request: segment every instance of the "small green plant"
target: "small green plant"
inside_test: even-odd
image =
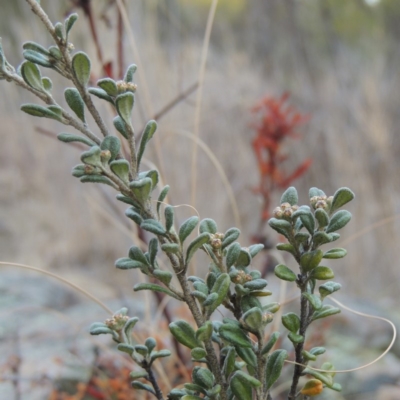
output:
[[[74,47],[70,41],[71,29],[79,17],[73,13],[62,23],[53,24],[36,0],[26,0],[53,38],[56,45],[46,48],[34,42],[23,43],[24,62],[16,70],[6,59],[0,44],[0,79],[14,83],[36,95],[45,105],[25,104],[20,108],[29,115],[53,119],[74,128],[83,135],[64,133],[57,135],[60,142],[81,142],[89,148],[81,154],[81,163],[73,168],[72,174],[84,183],[107,184],[117,191],[116,199],[127,204],[126,216],[152,237],[145,252],[135,245],[130,248],[126,257],[118,259],[115,264],[118,269],[138,269],[152,281],[135,285],[134,291],[148,290],[160,292],[186,304],[193,318],[189,321],[177,320],[168,325],[172,336],[183,346],[190,349],[193,363],[192,380],[166,394],[161,392],[153,366],[158,360],[171,354],[168,349],[157,349],[156,340],[150,337],[138,344],[131,334],[139,318],[129,316],[125,307],[105,321],[93,323],[90,330],[92,335],[109,334],[117,344],[118,350],[127,354],[140,368],[131,372],[132,388],[152,393],[159,400],[166,398],[188,400],[209,399],[272,400],[271,390],[281,374],[288,357],[288,348],[275,349],[281,332],[270,332],[269,327],[281,305],[262,301],[272,293],[266,289],[267,283],[259,271],[251,269],[252,261],[264,246],[257,244],[243,248],[238,241],[240,231],[236,227],[220,233],[215,220],[190,217],[177,229],[174,219],[174,206],[162,207],[170,187],[158,188],[159,176],[156,170],[141,170],[141,162],[147,146],[157,129],[156,121],[149,121],[137,144],[131,120],[136,88],[133,78],[137,66],[129,66],[123,79],[118,81],[108,78],[97,80],[97,87],[89,87],[91,63],[85,52],[73,52]],[[334,382],[334,366],[328,362],[323,363],[316,372],[309,364],[326,351],[321,347],[313,347],[306,340],[308,327],[316,320],[336,314],[341,310],[324,303],[325,298],[341,288],[340,284],[332,281],[334,274],[330,268],[319,264],[325,259],[336,259],[346,256],[346,250],[339,248],[324,251],[320,248],[337,240],[340,236],[337,232],[349,222],[351,213],[339,209],[355,197],[349,188],[342,188],[328,198],[323,191],[316,188],[310,189],[310,205],[299,206],[297,191],[292,187],[285,191],[268,224],[288,241],[277,245],[278,250],[289,252],[300,266],[297,272],[282,264],[275,267],[275,276],[298,286],[300,293],[300,312],[283,314],[281,322],[294,349],[295,363],[291,388],[286,397],[290,400],[317,395],[325,388],[340,391],[340,385]],[[51,79],[42,76],[39,67],[54,69],[72,84],[64,90],[64,97],[73,114],[59,105],[54,98]],[[111,104],[116,113],[114,120],[115,134],[110,133],[92,100],[93,95]],[[199,251],[205,252],[209,260],[208,271],[201,276],[188,276],[189,264]],[[103,137],[98,137],[85,120],[87,111],[91,114]],[[312,376],[299,392],[299,378],[306,375]],[[159,257],[165,257],[169,262],[170,269],[160,268]],[[225,308],[225,318],[214,318],[218,307]],[[129,155],[125,159],[122,142],[126,143]]]

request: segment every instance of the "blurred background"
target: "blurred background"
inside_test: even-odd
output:
[[[205,75],[200,77],[204,34],[212,0],[148,0],[124,1],[130,32],[114,1],[99,0],[41,1],[53,22],[62,20],[73,11],[81,16],[70,37],[76,48],[91,55],[93,84],[107,74],[118,80],[131,62],[139,66],[135,76],[138,86],[133,124],[139,133],[148,119],[158,117],[159,129],[147,155],[149,168],[157,167],[171,188],[170,204],[192,204],[192,182],[196,178],[195,205],[201,217],[215,218],[221,231],[238,224],[242,232],[241,245],[250,245],[257,236],[272,245],[279,240],[265,224],[266,199],[259,190],[261,175],[254,142],[263,125],[263,115],[280,110],[270,122],[288,122],[291,126],[279,140],[278,173],[289,180],[272,177],[268,203],[271,213],[283,191],[284,182],[297,187],[302,203],[308,202],[308,187],[317,186],[331,196],[338,187],[349,186],[357,196],[348,208],[354,216],[337,245],[348,248],[347,258],[331,263],[344,290],[336,297],[357,310],[389,318],[399,325],[398,295],[400,287],[398,245],[400,238],[400,125],[400,2],[389,0],[219,0],[208,47]],[[81,184],[68,173],[79,161],[79,149],[58,142],[55,134],[74,131],[59,124],[27,116],[18,109],[21,103],[37,101],[28,93],[0,81],[0,256],[1,261],[24,263],[56,273],[96,295],[111,308],[129,307],[132,313],[143,315],[149,331],[164,322],[153,317],[159,307],[150,295],[134,295],[131,287],[143,278],[133,272],[115,270],[114,260],[125,255],[137,236],[123,214],[125,206],[113,205],[114,191]],[[106,353],[107,340],[93,342],[87,333],[89,323],[108,317],[97,305],[56,280],[31,272],[0,266],[0,345],[2,349],[0,399],[55,399],[136,398],[140,397],[96,397],[65,385],[66,381],[86,383],[93,378],[93,364]],[[384,350],[392,337],[388,325],[344,312],[319,331],[337,368],[351,368],[371,361]],[[400,347],[398,343],[386,358],[368,369],[337,377],[344,387],[343,394],[328,392],[319,399],[400,399]],[[0,34],[8,61],[16,67],[22,60],[21,44],[28,39],[50,47],[51,40],[23,0],[0,1]],[[211,152],[199,147],[195,177],[191,171],[193,143],[189,136],[195,131]],[[52,79],[60,104],[65,104],[61,91],[67,83],[51,71],[41,70]],[[111,129],[114,114],[102,101],[96,101]],[[213,158],[217,160],[231,186],[238,212],[233,208],[230,193]],[[179,222],[195,213],[188,206],[176,212]],[[263,255],[257,266],[268,273],[271,256]],[[276,277],[267,276],[277,300],[280,288]],[[197,261],[198,274],[207,271],[206,259]],[[103,367],[113,377],[123,364]],[[255,113],[254,109],[263,98],[269,106]],[[174,314],[185,313],[170,302]],[[303,117],[300,123],[290,118],[297,113]],[[201,83],[201,109],[197,108]]]

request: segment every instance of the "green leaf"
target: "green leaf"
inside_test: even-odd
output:
[[[123,328],[123,331],[125,335],[129,342],[130,342],[131,338],[131,333],[134,327],[139,320],[137,317],[132,317],[127,320]]]
[[[319,291],[322,298],[324,298],[329,295],[341,289],[341,285],[338,283],[331,281],[329,281],[319,286]]]
[[[206,389],[210,389],[214,386],[215,380],[214,376],[210,370],[206,368],[199,367],[195,367],[192,372],[192,377],[193,383],[198,385]]]
[[[318,266],[322,259],[324,253],[320,250],[319,249],[314,251],[304,253],[301,257],[300,260],[300,265],[302,268],[303,272],[308,272],[312,270]]]
[[[221,338],[234,345],[243,347],[247,348],[251,348],[252,344],[250,340],[243,330],[239,327],[231,324],[223,324],[219,329],[219,333]]]
[[[116,116],[113,120],[113,122],[114,126],[119,133],[126,139],[128,139],[128,132],[127,132],[125,124],[122,119],[118,116]]]
[[[133,76],[137,69],[137,66],[135,64],[131,64],[127,69],[124,78],[125,82],[129,82],[127,83],[133,82]]]
[[[313,369],[305,368],[303,372],[305,374],[311,375],[322,382],[329,387],[331,387],[333,384],[333,380],[332,376],[322,372],[311,370]]]
[[[48,50],[39,44],[35,42],[27,41],[29,42],[25,42],[22,47],[24,51],[25,50],[31,50],[35,52],[39,53],[45,56],[49,56],[50,52],[49,54]]]
[[[78,19],[78,14],[74,13],[70,15],[69,15],[67,19],[65,21],[64,26],[65,24],[65,29],[67,37],[68,37],[68,35],[73,26]]]
[[[280,201],[280,204],[287,203],[289,203],[291,206],[299,204],[298,203],[298,194],[296,189],[294,188],[296,187],[289,187],[283,194]]]
[[[206,232],[212,234],[218,233],[217,232],[217,226],[216,222],[212,219],[208,218],[204,219],[200,222],[199,230],[201,234],[202,233]]]
[[[124,270],[131,269],[140,268],[138,269],[147,268],[147,261],[145,264],[141,262],[136,260],[132,260],[131,258],[120,258],[115,261],[115,264],[116,268]]]
[[[122,119],[125,123],[128,126],[132,128],[132,122],[131,120],[133,107],[135,100],[135,96],[134,94],[130,92],[126,92],[117,96],[115,100],[115,106],[118,112],[118,114]]]
[[[285,361],[287,359],[288,355],[286,350],[279,349],[270,354],[267,360],[266,369],[266,385],[267,389],[270,389],[272,385],[276,382],[280,375]]]
[[[262,250],[264,249],[264,245],[262,244],[255,244],[253,245],[252,245],[248,248],[250,255],[252,259]]]
[[[355,196],[353,192],[348,188],[344,187],[337,190],[334,195],[333,198],[330,210],[331,214],[332,213],[341,207],[349,202],[354,199]]]
[[[160,217],[160,212],[159,214],[160,208],[160,207],[162,203],[166,197],[170,188],[169,185],[166,185],[162,190],[159,195],[157,202],[157,207],[156,205],[157,213],[158,217]]]
[[[72,67],[75,77],[81,86],[86,87],[89,81],[90,77],[91,63],[89,58],[86,53],[82,52],[78,52],[73,56],[72,61]]]
[[[168,286],[169,285],[171,281],[173,276],[171,272],[157,269],[153,271],[153,276],[159,280],[163,283]]]
[[[202,347],[196,347],[191,350],[191,356],[196,360],[200,360],[206,357],[207,353]]]
[[[226,261],[226,265],[228,269],[233,265],[235,264],[239,256],[241,251],[241,247],[239,243],[235,242],[228,248],[227,252]]]
[[[141,161],[147,145],[150,140],[153,136],[157,128],[157,124],[155,120],[150,120],[146,125],[140,142],[139,149],[137,155],[137,170],[139,170]]]
[[[315,217],[318,222],[318,226],[319,228],[323,228],[327,226],[329,223],[329,216],[327,212],[323,209],[322,208],[318,208],[315,212]]]
[[[313,188],[310,188],[309,193],[309,198],[311,199],[312,197],[319,196],[325,196],[325,193],[321,190],[315,187],[311,187]]]
[[[158,239],[156,238],[152,238],[149,243],[148,250],[149,260],[149,262],[154,268],[156,265],[155,261],[158,250]]]
[[[98,88],[94,88],[90,87],[92,88],[88,88],[88,92],[93,95],[103,100],[105,100],[109,102],[113,105],[114,105],[114,100],[103,90]],[[124,136],[127,138],[128,137],[121,132],[123,135]],[[118,131],[118,128],[117,129]]]
[[[313,354],[305,350],[302,350],[302,354],[305,360],[308,361],[316,361],[317,357]]]
[[[149,178],[143,178],[145,179],[135,180],[129,183],[129,186],[136,199],[143,205],[145,205],[145,204],[149,198],[152,190],[152,180]]]
[[[207,321],[207,322],[197,330],[195,336],[197,340],[201,342],[205,342],[209,340],[212,336],[213,330],[213,325],[211,321]]]
[[[149,290],[166,294],[178,300],[182,300],[182,299],[170,290],[164,287],[155,284],[147,283],[140,283],[135,285],[133,289],[135,292],[143,290]]]
[[[159,358],[163,358],[171,356],[171,351],[167,349],[163,349],[152,353],[151,356],[151,363],[155,360]]]
[[[102,151],[103,150],[109,150],[111,154],[111,161],[115,159],[117,156],[119,152],[121,147],[121,143],[117,136],[109,136],[105,137],[102,141],[100,146]]]
[[[315,247],[318,247],[331,241],[331,239],[329,235],[322,231],[317,231],[319,232],[314,233],[313,238],[313,242]]]
[[[174,222],[174,208],[171,206],[167,206],[164,211],[165,219],[165,227],[167,232],[170,232],[171,228],[172,229]]]
[[[263,326],[263,315],[259,307],[253,307],[244,313],[241,318],[243,321],[244,328],[249,331],[254,333],[258,333]]]
[[[294,246],[288,243],[278,243],[276,246],[277,249],[281,251],[285,251],[288,252],[293,255],[296,255],[296,250]]]
[[[177,254],[180,252],[180,248],[178,244],[174,243],[164,243],[166,244],[162,244],[161,247],[162,250],[167,253]]]
[[[68,105],[71,109],[77,116],[82,122],[86,123],[84,111],[84,103],[78,90],[74,88],[69,88],[65,89],[64,94],[66,101]]]
[[[268,223],[273,229],[287,238],[291,237],[290,236],[290,233],[292,229],[292,225],[287,221],[274,218],[268,219]]]
[[[311,276],[312,279],[325,280],[334,278],[334,274],[331,268],[323,266],[318,266],[312,271]]]
[[[303,342],[304,341],[304,337],[301,335],[297,334],[293,332],[290,332],[288,335],[289,340],[295,345],[296,345]]]
[[[295,313],[291,312],[290,313],[284,314],[282,317],[282,322],[285,327],[291,332],[296,333],[300,328],[300,319]]]
[[[280,332],[275,332],[271,334],[270,338],[263,348],[261,352],[262,355],[267,355],[276,343],[278,339],[280,336]]]
[[[110,163],[110,168],[113,173],[120,178],[123,182],[128,183],[129,181],[129,174],[130,166],[128,161],[124,159],[118,159],[120,160],[115,160]]]
[[[131,371],[129,375],[130,378],[133,379],[148,378],[148,375],[146,371]]]
[[[192,216],[184,222],[181,226],[179,230],[179,239],[181,244],[183,244],[186,238],[190,235],[197,225],[199,218],[196,216]]]
[[[92,146],[89,150],[81,154],[81,161],[85,164],[96,166],[101,168],[102,164],[100,158],[101,150],[99,146]]]
[[[232,374],[235,369],[236,352],[235,351],[234,347],[228,346],[224,349],[227,349],[227,353],[226,353],[222,370],[223,375],[227,378]]]
[[[244,248],[241,248],[239,254],[239,255],[236,260],[235,265],[237,268],[241,268],[249,266],[252,260],[249,252],[248,249]]]
[[[340,313],[340,309],[337,308],[329,305],[325,305],[320,309],[318,310],[313,313],[312,320],[315,320],[325,318],[332,315]]]
[[[140,226],[142,229],[152,233],[156,235],[163,235],[167,234],[165,229],[159,221],[152,219],[145,219]]]
[[[47,77],[43,77],[42,80],[42,84],[44,88],[47,92],[51,92],[53,85],[52,86],[52,81]]]
[[[85,144],[91,147],[96,145],[96,144],[89,139],[83,136],[81,136],[73,134],[63,133],[59,133],[61,134],[57,135],[58,140],[59,140],[66,143],[75,142],[80,142]]]
[[[117,349],[122,352],[127,353],[127,354],[132,355],[132,354],[134,351],[135,350],[133,346],[124,343],[120,343],[117,345]]]
[[[186,257],[185,264],[188,265],[195,252],[205,244],[209,242],[210,238],[210,234],[206,232],[205,232],[201,234],[190,243],[187,249],[186,253]]]
[[[316,356],[323,354],[327,351],[326,350],[324,347],[315,347],[310,350],[310,353]]]
[[[58,114],[43,106],[38,105],[34,104],[24,104],[21,106],[21,110],[26,113],[30,115],[38,117],[42,117],[52,119],[59,121],[61,121],[62,120]]]
[[[24,51],[23,52],[23,57],[27,60],[35,64],[37,64],[43,67],[49,68],[53,68],[54,61],[51,60],[48,56],[33,50],[26,50]]]
[[[64,26],[61,22],[57,22],[54,26],[54,30],[57,37],[63,40],[65,39],[64,30]]]
[[[224,249],[235,241],[240,235],[240,230],[236,228],[230,228],[225,232],[224,237],[222,241],[222,247],[220,248]]]
[[[132,220],[138,225],[140,226],[143,221],[143,219],[140,214],[135,207],[129,207],[129,208],[125,210],[125,215]]]
[[[132,246],[129,250],[129,258],[147,266],[150,266],[148,259],[145,256],[140,248],[136,246]]]
[[[186,321],[182,320],[178,320],[169,324],[169,328],[172,334],[178,342],[191,349],[198,347],[202,347],[200,339],[196,338],[196,334],[193,328]]]
[[[276,313],[280,308],[280,303],[276,302],[272,302],[272,303],[267,304],[262,307],[263,311],[272,313]]]
[[[305,297],[307,299],[314,309],[318,310],[322,307],[322,303],[321,298],[314,294],[309,293],[307,292],[303,292],[303,297]]]
[[[50,46],[48,49],[49,52],[52,57],[56,60],[62,60],[63,58],[63,56],[60,50],[57,46]],[[51,61],[51,56],[50,59]]]
[[[118,91],[117,86],[114,80],[110,78],[104,78],[97,81],[97,85],[106,92],[109,96],[114,97],[118,95]]]
[[[212,315],[210,314],[224,301],[227,296],[230,287],[230,283],[231,283],[229,275],[226,273],[221,273],[223,274],[219,275],[214,284],[211,290],[211,294],[212,293],[218,294],[216,298],[213,302],[208,311],[208,315]]]
[[[33,63],[29,61],[24,61],[26,62],[23,62],[20,68],[21,74],[24,80],[29,86],[38,91],[44,91],[44,88],[42,80],[40,71],[36,64]]]
[[[154,190],[157,185],[159,181],[159,175],[157,170],[148,170],[150,171],[146,171],[139,173],[138,178],[141,179],[146,178],[150,178],[152,181],[152,190]]]
[[[85,172],[86,166],[83,164],[78,164],[78,165],[74,167],[72,171],[72,175],[79,178],[85,175],[86,175],[86,170]]]
[[[326,229],[326,233],[331,233],[343,228],[350,220],[352,216],[350,212],[346,210],[340,210],[335,213],[332,217],[329,224]]]
[[[131,384],[132,388],[134,388],[140,390],[144,390],[149,392],[156,396],[156,394],[154,390],[150,385],[142,383],[143,382],[137,381],[132,381]]]
[[[347,255],[347,251],[345,249],[341,248],[334,248],[324,253],[323,258],[330,259],[337,259],[345,257]]]
[[[112,181],[107,178],[107,177],[99,175],[85,175],[81,177],[80,180],[83,183],[97,183],[106,184],[114,188],[116,188],[115,187]]]
[[[289,268],[286,266],[282,264],[280,264],[275,267],[274,272],[277,277],[283,280],[292,282],[296,280],[297,278],[296,274]]]
[[[229,383],[230,388],[236,399],[241,400],[252,400],[253,396],[252,395],[253,390],[251,389],[261,386],[261,382],[242,371],[236,371],[233,375]]]
[[[253,291],[253,290],[257,291],[261,290],[267,286],[268,282],[264,279],[254,279],[254,280],[244,283],[244,287]]]

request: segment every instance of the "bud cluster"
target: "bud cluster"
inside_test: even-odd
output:
[[[119,94],[127,92],[135,92],[137,88],[137,86],[136,84],[132,82],[128,82],[121,80],[116,82],[117,89]]]
[[[298,206],[296,205],[291,206],[289,203],[285,202],[280,205],[273,210],[273,216],[278,219],[290,219],[293,213],[298,210]]]
[[[118,331],[122,329],[127,321],[129,320],[129,317],[125,315],[121,314],[115,314],[113,317],[105,320],[105,325],[109,328],[115,331]]]
[[[212,234],[210,236],[210,240],[209,242],[213,249],[216,250],[220,249],[222,246],[222,241],[224,237],[224,234],[222,233],[216,232],[218,233]]]
[[[315,209],[321,208],[327,211],[330,209],[333,200],[333,196],[326,197],[328,196],[324,195],[322,196],[315,196],[311,197],[310,202],[311,206]]]
[[[242,270],[239,270],[237,274],[232,278],[233,283],[238,284],[243,284],[245,283],[253,280],[253,278],[251,275],[247,274]]]

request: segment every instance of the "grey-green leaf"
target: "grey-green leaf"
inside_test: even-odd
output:
[[[226,261],[226,265],[228,269],[233,265],[235,264],[239,256],[241,251],[241,247],[239,243],[235,242],[230,246],[229,247],[227,251]]]
[[[39,91],[43,91],[44,89],[40,71],[36,64],[33,63],[29,61],[26,61],[22,63],[21,68],[21,74],[24,80],[28,85],[34,89]]]
[[[26,113],[37,117],[42,117],[52,119],[59,121],[61,121],[61,119],[59,115],[48,108],[39,105],[33,104],[25,104],[21,106],[21,110]]]
[[[194,330],[190,324],[183,320],[179,320],[169,324],[169,328],[172,334],[178,342],[191,349],[198,347],[202,347],[202,344],[200,340],[196,338],[196,334]]]
[[[322,303],[321,298],[314,294],[308,293],[309,292],[305,292],[301,295],[306,298],[315,310],[319,310],[322,306]]]
[[[81,177],[80,180],[83,183],[97,183],[106,184],[114,188],[115,188],[115,186],[111,180],[104,176],[98,175],[85,175]]]
[[[280,204],[287,203],[289,203],[291,206],[299,204],[298,203],[298,194],[296,189],[294,188],[296,187],[289,187],[282,195],[280,202]]]
[[[120,160],[115,160],[110,163],[110,168],[114,174],[120,178],[121,180],[127,184],[129,181],[129,174],[130,166],[128,161],[124,159],[118,159]]]
[[[341,207],[349,202],[354,199],[355,195],[354,194],[349,188],[345,187],[338,189],[335,193],[333,198],[331,207],[330,212],[332,213]]]
[[[178,300],[182,300],[182,299],[170,290],[164,287],[155,284],[147,283],[140,283],[136,285],[135,285],[133,289],[134,291],[149,290],[166,294]]]
[[[118,95],[118,91],[116,83],[113,79],[109,78],[104,78],[97,81],[97,85],[102,89],[110,96],[114,97]]]
[[[329,224],[326,229],[326,232],[329,233],[334,232],[342,228],[350,221],[351,217],[352,216],[350,212],[346,210],[340,210],[335,213],[332,217]]]
[[[127,70],[124,77],[125,82],[127,82],[129,83],[133,81],[133,76],[137,69],[137,66],[135,64],[131,64],[127,69]]]
[[[209,232],[207,233],[213,234],[217,233],[217,226],[216,222],[212,219],[208,218],[204,219],[200,222],[200,224],[199,229],[200,233]]]
[[[160,217],[160,208],[162,203],[165,199],[168,193],[170,186],[168,185],[166,185],[161,191],[158,198],[157,203],[157,204],[156,208],[158,217]]]
[[[165,227],[167,232],[170,232],[171,228],[172,229],[174,222],[174,208],[171,206],[167,206],[164,211],[165,219]]]
[[[114,160],[117,156],[119,152],[121,147],[121,143],[118,137],[110,135],[110,136],[105,137],[102,141],[100,146],[102,151],[103,150],[109,150],[111,154],[111,161]]]
[[[96,145],[96,144],[89,139],[83,136],[81,136],[73,134],[63,133],[59,133],[61,134],[57,135],[58,140],[59,140],[65,143],[76,142],[80,142],[85,144],[91,147]]]
[[[90,77],[91,63],[89,58],[86,53],[82,52],[78,52],[73,56],[72,61],[72,68],[75,76],[79,83],[84,87],[86,87],[89,81]]]
[[[274,272],[277,277],[283,280],[292,282],[296,280],[297,278],[296,274],[289,268],[286,266],[282,264],[280,264],[275,267]]]
[[[140,226],[143,229],[156,235],[163,235],[167,234],[165,229],[159,221],[152,219],[145,219]]]
[[[236,399],[241,400],[252,400],[253,396],[252,395],[252,388],[259,387],[261,384],[261,382],[242,371],[236,371],[232,377],[229,383],[230,388]]]
[[[181,244],[183,244],[186,238],[190,235],[197,225],[199,218],[196,216],[192,216],[184,222],[181,226],[179,230],[179,239]]]
[[[270,389],[272,385],[276,382],[280,375],[285,361],[287,359],[288,355],[286,350],[279,349],[270,354],[267,360],[266,369],[266,385],[267,389]]]
[[[291,237],[290,236],[290,232],[292,228],[292,225],[287,221],[274,218],[271,218],[268,222],[268,223],[273,229],[287,238]]]
[[[331,281],[327,282],[326,282],[319,287],[319,291],[322,298],[323,298],[341,289],[341,285],[338,283]]]
[[[97,88],[92,88],[92,87],[88,89],[88,91],[89,93],[99,98],[107,101],[114,105],[114,101],[113,100],[104,90]],[[124,134],[123,135],[126,137]]]
[[[318,226],[319,228],[323,228],[327,226],[329,223],[329,216],[327,212],[323,209],[322,208],[318,208],[315,212],[315,217],[318,222]]]
[[[220,248],[224,249],[225,248],[235,241],[240,235],[240,230],[236,228],[230,228],[225,232],[224,237],[222,241],[222,247]]]
[[[221,338],[236,346],[251,348],[252,345],[250,340],[243,330],[239,327],[232,324],[223,324],[219,329],[219,333]]]
[[[79,92],[76,88],[69,88],[65,89],[64,94],[66,101],[68,105],[71,109],[78,117],[82,122],[86,123],[84,111],[84,103]]]
[[[312,279],[325,280],[334,278],[334,273],[331,268],[324,266],[318,266],[312,271],[311,276]]]
[[[101,164],[100,156],[101,150],[99,146],[92,146],[89,150],[81,154],[81,161],[86,164],[92,165],[93,166],[102,167],[102,162]]]
[[[270,338],[263,348],[261,354],[264,355],[268,354],[275,344],[280,336],[280,331],[279,333],[278,331],[271,334]]]
[[[65,21],[65,30],[67,35],[68,35],[73,26],[78,19],[78,14],[74,13],[70,15],[69,15],[67,19]]]
[[[325,305],[320,309],[318,310],[313,313],[312,320],[315,320],[323,318],[336,314],[340,313],[340,309],[329,305]]]
[[[308,272],[312,270],[318,266],[323,257],[324,253],[319,249],[314,251],[309,252],[305,252],[301,257],[300,260],[300,264],[304,272]]]
[[[208,243],[208,242],[210,238],[210,234],[206,232],[205,232],[201,234],[191,242],[187,249],[186,256],[185,264],[188,265],[195,252],[205,244]]]
[[[132,127],[131,120],[131,116],[134,104],[134,94],[130,92],[127,92],[122,94],[118,95],[115,101],[116,108],[119,115],[125,123],[128,126]]]
[[[143,205],[144,205],[149,198],[152,190],[152,180],[149,178],[143,178],[145,179],[136,180],[129,183],[129,187],[130,187],[137,200]]]
[[[282,323],[290,332],[297,333],[300,327],[300,320],[296,313],[291,312],[286,314],[282,315]]]
[[[145,151],[147,144],[149,141],[153,136],[157,128],[157,124],[155,120],[150,120],[146,125],[140,142],[139,149],[137,155],[137,170],[139,170],[140,166],[141,160]]]
[[[341,248],[334,248],[324,253],[323,258],[330,259],[337,259],[345,257],[347,255],[347,251],[345,249]]]
[[[113,122],[114,126],[119,133],[121,133],[121,135],[127,139],[128,139],[128,135],[125,124],[121,118],[122,117],[116,116],[113,120]]]
[[[22,52],[25,59],[35,64],[48,68],[53,68],[53,63],[48,56],[33,50],[26,50]]]

